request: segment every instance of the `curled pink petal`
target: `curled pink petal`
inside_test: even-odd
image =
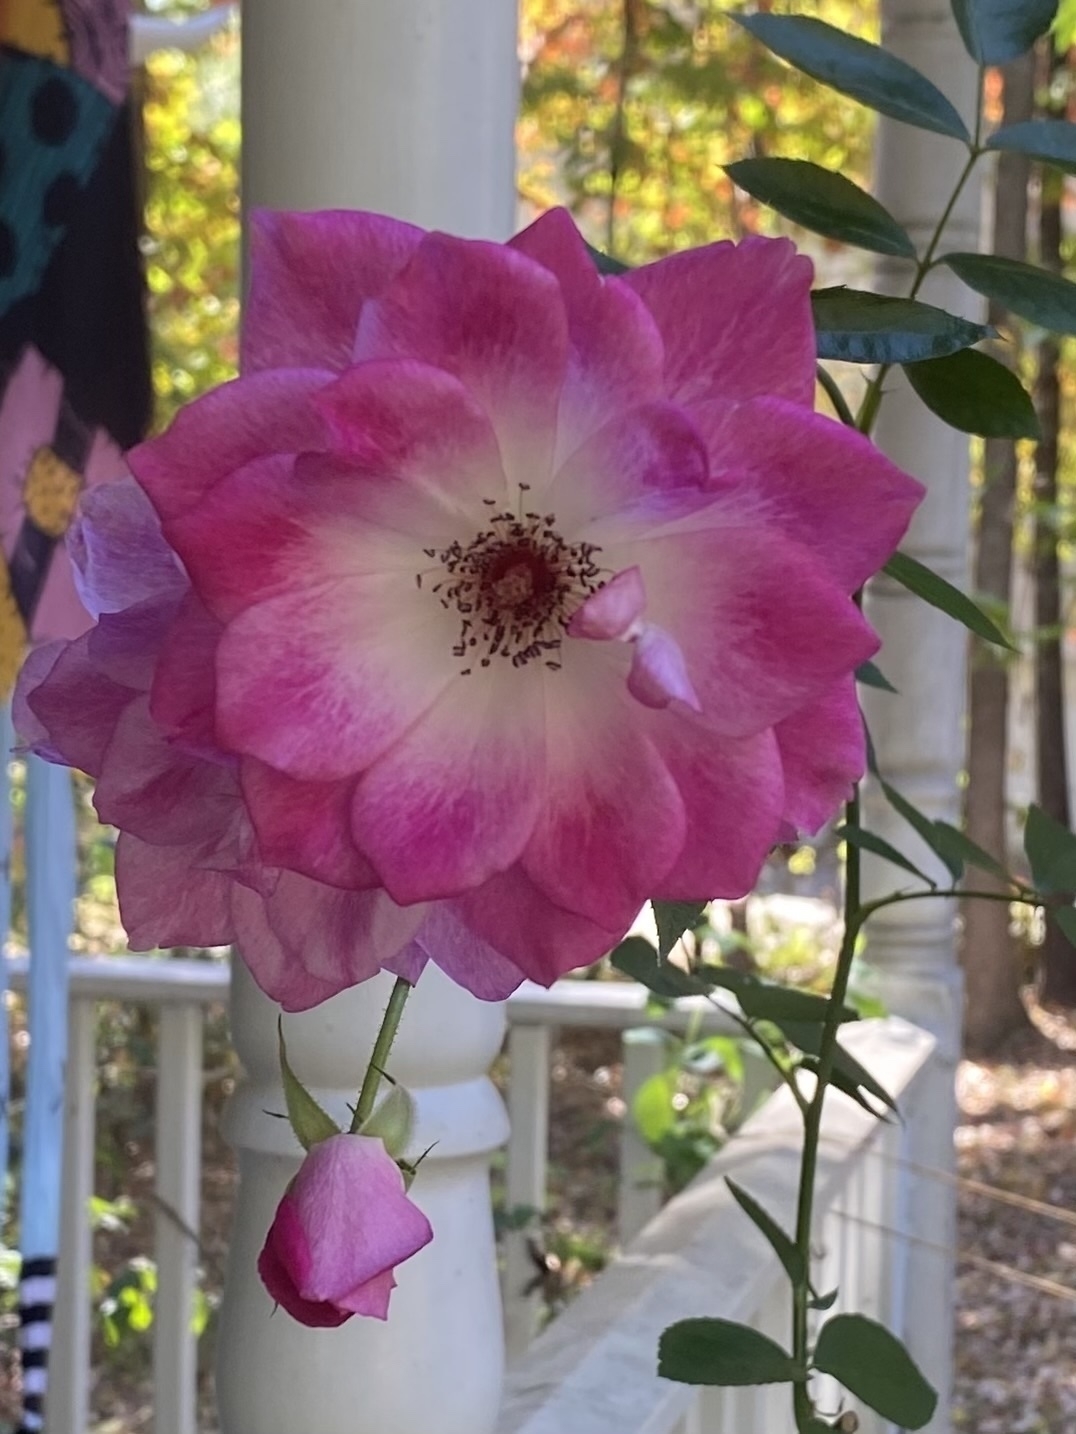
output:
[[[696,712],[701,712],[701,704],[689,676],[683,654],[674,639],[660,628],[645,622],[633,639],[633,658],[628,680],[628,691],[644,705],[654,708],[663,708],[673,701],[682,702]]]
[[[570,637],[597,640],[627,639],[636,627],[645,608],[645,591],[640,570],[636,565],[617,574],[585,601],[573,615],[568,627]]]

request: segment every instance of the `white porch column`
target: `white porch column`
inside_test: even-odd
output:
[[[951,1251],[955,1240],[955,1196],[950,1180],[956,1112],[953,1076],[960,1051],[961,983],[954,938],[955,911],[950,903],[927,901],[891,908],[869,924],[865,975],[891,1011],[931,1031],[940,1042],[930,1093],[919,1108],[907,1158],[939,1173],[912,1181],[908,1227],[920,1241],[909,1246],[903,1338],[940,1393],[939,1408],[929,1434],[948,1432],[953,1323]],[[865,706],[881,770],[925,814],[960,823],[958,775],[964,763],[965,643],[962,628],[883,577],[872,585],[867,610],[885,641],[879,663],[901,696],[866,691]],[[969,440],[929,415],[897,370],[890,375],[875,438],[886,452],[929,487],[904,548],[959,586],[965,586],[968,568]],[[923,247],[943,209],[967,154],[961,144],[883,118],[877,138],[875,190],[881,200]],[[946,0],[881,0],[885,46],[917,67],[950,97],[971,127],[975,108],[976,69],[961,43]],[[867,789],[865,824],[932,871],[940,865],[876,791]],[[979,185],[970,184],[950,221],[944,248],[975,250],[979,242]],[[932,275],[921,297],[951,310],[974,313],[967,290],[944,269]],[[865,867],[865,895],[875,897],[899,885],[896,868],[868,857]],[[881,261],[881,287],[906,294],[907,267]]]
[[[276,1069],[275,1012],[237,962],[231,991],[235,1042],[248,1076],[228,1112],[228,1135],[240,1154],[240,1191],[219,1333],[217,1388],[223,1434],[430,1434],[489,1434],[501,1396],[503,1340],[488,1184],[488,1157],[508,1136],[504,1109],[486,1073],[502,1042],[504,1008],[478,1002],[429,967],[408,1005],[391,1062],[392,1074],[411,1088],[419,1105],[415,1149],[436,1142],[411,1191],[435,1227],[434,1242],[400,1269],[388,1323],[355,1318],[337,1330],[307,1330],[273,1308],[256,1275],[255,1261],[279,1197],[298,1164],[298,1149],[285,1122],[265,1113],[284,1109]],[[243,10],[243,192],[245,205],[300,209],[362,207],[469,236],[507,238],[514,216],[514,126],[518,101],[515,0],[252,0]],[[389,991],[388,978],[379,978],[285,1024],[293,1066],[340,1119],[357,1089]]]

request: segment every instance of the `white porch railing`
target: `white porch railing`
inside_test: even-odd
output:
[[[498,1434],[774,1434],[787,1424],[786,1391],[696,1392],[656,1379],[656,1352],[659,1331],[677,1318],[705,1313],[746,1320],[781,1339],[789,1322],[778,1263],[726,1191],[722,1177],[730,1172],[791,1226],[800,1133],[795,1107],[783,1091],[769,1098],[695,1183],[661,1211],[648,1153],[626,1118],[622,1137],[618,1219],[623,1238],[646,1226],[625,1252],[526,1353],[536,1311],[522,1291],[533,1274],[522,1236],[509,1236],[505,1252],[506,1325],[514,1364]],[[228,967],[195,961],[72,958],[60,1289],[50,1387],[48,1428],[56,1434],[80,1434],[90,1425],[91,1233],[86,1211],[93,1188],[96,1002],[124,1000],[159,1010],[155,1255],[158,1271],[153,1348],[156,1434],[196,1434],[195,1340],[190,1327],[196,1285],[201,1157],[202,1041],[205,1007],[227,999]],[[827,1109],[818,1198],[826,1287],[841,1285],[841,1306],[871,1313],[902,1333],[907,1196],[915,1171],[906,1156],[907,1136],[933,1042],[917,1029],[895,1019],[850,1030],[848,1045],[901,1103],[908,1125],[880,1124],[839,1095]],[[647,997],[641,988],[613,983],[562,982],[549,991],[525,985],[509,1002],[512,1131],[506,1170],[507,1205],[544,1207],[551,1033],[563,1026],[616,1028],[624,1032],[624,1100],[664,1061],[661,1033],[641,1029]],[[667,1012],[660,1023],[672,1031],[700,1021],[707,1032],[736,1033],[723,1013],[687,1002]],[[16,990],[25,982],[25,961],[13,961],[10,974]]]
[[[790,1321],[787,1283],[774,1253],[732,1200],[723,1180],[730,1173],[788,1228],[793,1227],[801,1122],[787,1091],[772,1096],[687,1190],[670,1202],[618,1259],[551,1325],[510,1373],[498,1434],[779,1434],[791,1426],[790,1395],[785,1386],[722,1391],[690,1388],[658,1379],[656,1353],[660,1331],[680,1318],[711,1315],[749,1323],[787,1346]],[[835,1309],[870,1314],[906,1338],[904,1269],[909,1245],[929,1234],[907,1228],[914,1180],[935,1178],[909,1159],[909,1141],[934,1044],[930,1036],[894,1018],[851,1029],[845,1043],[900,1102],[907,1123],[880,1123],[844,1096],[832,1095],[827,1105],[817,1185],[819,1288],[841,1290]],[[860,1408],[861,1434],[883,1434],[890,1426]],[[948,1254],[939,1250],[939,1272],[943,1279]],[[932,1332],[917,1330],[912,1344],[920,1344]]]

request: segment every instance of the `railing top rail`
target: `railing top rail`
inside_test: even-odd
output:
[[[69,963],[70,989],[73,998],[122,1001],[147,1004],[183,1003],[212,1004],[226,1000],[229,986],[229,963],[182,958],[116,957],[93,957],[72,955]],[[16,990],[25,990],[29,957],[24,955],[8,958],[7,966],[9,985]]]
[[[729,1015],[716,1004],[701,998],[686,998],[663,1012],[647,1012],[648,993],[641,985],[620,981],[561,980],[548,989],[526,981],[507,1001],[509,1024],[622,1030],[646,1023],[682,1033],[692,1024],[705,1033],[737,1034],[737,1028]],[[214,1004],[227,998],[230,963],[181,958],[156,958],[141,956],[113,956],[95,957],[72,955],[70,962],[71,991],[74,998],[124,1001],[147,1004],[188,1003]],[[25,988],[28,957],[24,954],[8,958],[8,983],[17,991]]]
[[[648,1012],[649,991],[637,983],[624,981],[599,981],[564,979],[548,989],[526,981],[507,1000],[509,1024],[620,1029],[626,1029],[644,1024],[680,1032],[693,1025],[706,1034],[739,1035],[739,1029],[721,1003],[722,992],[716,993],[713,1001],[703,997],[682,998],[665,1010]]]
[[[658,1434],[673,1428],[694,1401],[695,1390],[657,1378],[656,1353],[660,1331],[680,1318],[711,1315],[751,1322],[781,1276],[772,1248],[736,1207],[724,1179],[731,1173],[787,1228],[792,1228],[802,1133],[800,1119],[787,1089],[776,1092],[684,1192],[669,1203],[628,1248],[535,1343],[509,1375],[497,1434]],[[902,1020],[891,1018],[848,1029],[843,1041],[909,1112],[918,1082],[934,1048],[933,1038]],[[879,1129],[877,1120],[851,1100],[833,1091],[826,1104],[816,1198],[820,1219],[834,1205]]]

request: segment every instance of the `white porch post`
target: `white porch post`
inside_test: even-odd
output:
[[[920,1104],[907,1155],[911,1163],[907,1225],[915,1238],[909,1245],[903,1337],[941,1396],[930,1434],[948,1434],[952,1358],[955,1197],[951,1179],[956,1108],[953,1077],[960,1052],[962,982],[955,949],[953,904],[929,901],[891,908],[870,924],[865,975],[890,1009],[933,1033],[939,1042],[929,1097]],[[865,706],[882,771],[913,803],[930,816],[959,824],[958,775],[964,763],[965,653],[963,629],[884,577],[872,584],[868,613],[885,640],[879,663],[901,696],[867,692]],[[893,371],[875,437],[888,454],[927,484],[929,492],[903,547],[959,586],[965,586],[968,567],[969,454],[968,439],[935,419],[911,392],[899,371]],[[960,144],[883,118],[878,128],[875,192],[922,248],[943,208],[967,154]],[[956,104],[970,126],[975,112],[976,69],[961,43],[946,0],[882,0],[884,45],[928,75]],[[866,792],[866,825],[933,871],[939,864],[875,788]],[[968,186],[949,224],[945,248],[975,250],[979,241],[979,185]],[[969,294],[946,270],[933,273],[922,297],[943,307],[970,314]],[[868,858],[864,875],[867,898],[895,887],[895,868]],[[907,268],[881,262],[881,287],[906,293]]]
[[[503,1367],[503,1340],[488,1185],[488,1157],[508,1136],[504,1109],[486,1073],[501,1043],[504,1008],[477,1002],[430,967],[408,1005],[391,1062],[392,1074],[413,1089],[418,1105],[417,1150],[436,1142],[411,1192],[434,1226],[434,1242],[400,1269],[388,1323],[355,1318],[337,1330],[307,1330],[273,1308],[257,1277],[254,1264],[279,1197],[300,1155],[286,1123],[266,1113],[284,1109],[276,1069],[275,1011],[237,962],[231,988],[235,1042],[248,1075],[228,1114],[228,1135],[240,1154],[240,1190],[219,1332],[217,1387],[223,1434],[291,1434],[306,1428],[336,1434],[489,1434],[497,1415]],[[514,215],[514,131],[518,86],[515,0],[302,0],[252,0],[243,13],[243,191],[245,205],[300,209],[363,207],[470,236],[506,238]],[[292,1064],[340,1119],[355,1095],[389,991],[383,976],[285,1024]]]

